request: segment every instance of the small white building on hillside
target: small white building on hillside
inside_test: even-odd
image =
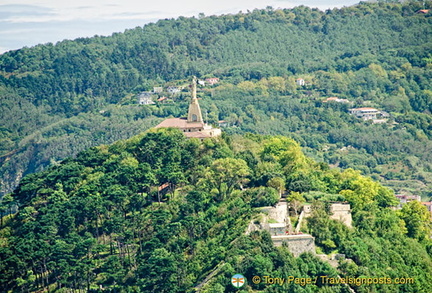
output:
[[[149,92],[142,92],[137,96],[138,104],[142,105],[146,105],[155,104],[155,102],[151,99],[151,95],[153,95]]]
[[[304,86],[305,84],[305,80],[302,78],[297,78],[296,80],[296,84],[300,86]]]
[[[374,108],[368,107],[364,107],[362,108],[354,108],[349,110],[350,114],[354,115],[365,120],[373,119],[377,119],[377,117],[381,112],[378,110]]]

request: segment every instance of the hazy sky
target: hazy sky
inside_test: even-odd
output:
[[[301,5],[316,7],[322,10],[335,7],[350,6],[360,1],[358,0],[228,0],[209,1],[205,0],[114,0],[0,0],[0,53],[10,50],[42,43],[53,42],[81,37],[90,37],[96,35],[110,35],[114,32],[122,32],[126,29],[139,26],[165,18],[175,18],[179,16],[196,16],[200,13],[207,15],[216,15],[233,13],[271,6],[275,8],[290,8]]]

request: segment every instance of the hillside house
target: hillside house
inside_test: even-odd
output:
[[[171,95],[175,95],[181,92],[182,88],[180,87],[174,86],[171,86],[167,87],[167,92],[171,94]]]
[[[345,103],[349,103],[349,100],[345,99],[341,99],[337,97],[330,97],[328,98],[323,101],[324,103],[329,102]]]
[[[388,112],[384,111],[380,111],[380,113],[381,117],[385,118],[389,118],[390,116],[390,114]]]
[[[221,127],[229,127],[229,122],[228,122],[224,120],[220,120],[219,122],[218,120],[218,126]]]
[[[432,202],[421,202],[422,205],[426,206],[427,210],[432,213]]]
[[[209,78],[205,79],[205,82],[209,84],[209,85],[213,85],[219,82],[219,78],[218,78],[212,77],[214,78]]]
[[[296,84],[300,86],[304,86],[305,84],[305,80],[301,78],[297,78],[295,82],[296,82]]]
[[[432,202],[421,202],[421,204],[425,206],[427,209],[430,215],[430,216],[432,220]]]
[[[162,93],[163,91],[163,87],[154,87],[153,90],[154,93],[159,94],[157,93]]]
[[[146,105],[155,104],[155,103],[151,98],[151,92],[142,92],[137,96],[138,104],[142,105]]]
[[[420,10],[419,10],[415,13],[420,14],[428,14],[429,13],[429,9],[422,9]]]
[[[158,97],[157,101],[163,103],[165,103],[169,101],[168,97],[164,96],[163,96],[159,98]]]
[[[364,119],[364,120],[377,119],[377,117],[381,112],[378,110],[374,108],[368,107],[365,107],[361,108],[354,108],[349,110],[350,114],[355,115],[356,117]]]
[[[409,195],[397,194],[396,197],[399,201],[399,203],[398,208],[402,208],[403,205],[407,203],[415,200],[421,202],[421,196],[417,195]]]

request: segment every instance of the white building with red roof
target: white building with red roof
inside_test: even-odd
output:
[[[219,78],[214,77],[212,78],[206,78],[205,81],[207,83],[210,85],[213,85],[219,82]]]
[[[324,102],[327,103],[325,102],[330,102],[345,103],[349,103],[349,100],[347,99],[341,99],[337,97],[330,97],[322,101]]]
[[[302,78],[297,78],[296,80],[296,84],[300,86],[304,86],[305,84],[305,80]]]
[[[377,119],[377,117],[381,112],[378,110],[374,108],[368,107],[363,107],[361,108],[354,108],[349,110],[350,114],[354,115],[365,120],[373,119]]]

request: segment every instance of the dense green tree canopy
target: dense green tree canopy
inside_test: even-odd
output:
[[[229,293],[235,289],[229,282],[231,276],[240,271],[248,278],[246,288],[266,292],[279,289],[275,286],[251,283],[253,275],[310,277],[338,275],[337,270],[309,253],[295,259],[285,247],[275,248],[267,231],[247,233],[247,226],[258,214],[261,206],[274,205],[286,187],[291,208],[299,209],[306,199],[314,199],[312,216],[303,229],[316,237],[316,244],[325,252],[340,251],[353,261],[340,264],[339,274],[352,277],[372,276],[413,277],[417,283],[391,289],[395,292],[427,292],[432,286],[429,278],[432,260],[427,250],[430,245],[430,220],[421,204],[411,203],[397,213],[388,207],[394,204],[394,196],[388,189],[352,170],[338,171],[317,163],[303,154],[297,142],[289,138],[253,135],[224,137],[203,140],[187,139],[176,129],[149,130],[128,140],[92,148],[45,171],[26,176],[15,191],[2,201],[2,213],[12,206],[17,206],[18,213],[3,217],[0,229],[0,289],[4,291],[66,290],[96,290],[102,288],[124,292],[188,292],[198,285],[206,292],[224,291]],[[326,203],[331,193],[338,194],[339,200],[347,200],[353,207],[354,227],[350,228],[328,217]],[[347,292],[345,287],[320,283],[306,286],[285,283],[282,288],[288,292],[326,292]],[[308,176],[310,193],[301,193],[289,184],[298,173],[297,162]],[[268,162],[273,163],[274,173],[253,172]],[[381,292],[386,286],[364,285],[361,290]],[[407,255],[403,248],[408,246],[411,252]],[[391,253],[381,252],[384,248]]]
[[[232,131],[291,135],[302,144],[316,151],[330,147],[321,160],[346,168],[353,167],[386,180],[388,185],[397,189],[400,179],[421,180],[426,186],[421,191],[425,198],[430,191],[430,178],[431,163],[425,150],[430,149],[431,125],[430,112],[431,72],[430,51],[431,21],[430,14],[416,13],[421,9],[430,9],[431,3],[414,1],[399,3],[381,1],[377,3],[364,2],[351,7],[322,11],[302,6],[291,9],[266,9],[231,15],[163,20],[107,37],[83,38],[8,52],[0,56],[0,95],[2,99],[0,115],[0,157],[3,193],[12,191],[22,174],[35,172],[89,147],[129,137],[156,124],[159,117],[184,115],[186,91],[174,99],[174,103],[140,106],[135,104],[133,96],[141,91],[150,91],[155,86],[182,85],[192,74],[202,78],[216,75],[223,81],[218,87],[199,91],[210,122],[215,123],[221,118],[238,127]],[[368,125],[347,116],[347,109],[355,106],[373,106],[392,114],[387,125]],[[321,103],[324,99],[331,96],[346,98],[355,104]],[[402,159],[407,154],[420,160],[412,167]],[[355,147],[342,157],[338,150],[344,146]],[[296,86],[295,79],[301,77],[306,81],[306,86]],[[409,189],[419,189],[412,180]],[[306,191],[307,185],[301,184]]]
[[[412,202],[396,213],[390,208],[397,204],[393,192],[420,194],[424,201],[432,196],[432,124],[431,1],[377,1],[324,11],[303,6],[287,9],[268,8],[230,15],[168,19],[105,37],[86,38],[25,48],[0,55],[0,209],[0,291],[89,290],[160,292],[186,292],[202,284],[202,292],[234,292],[228,281],[233,274],[242,272],[248,280],[246,290],[277,292],[280,288],[249,283],[253,275],[316,277],[322,275],[356,277],[414,277],[416,283],[397,286],[373,285],[356,288],[360,292],[431,292],[431,266],[430,219],[424,207]],[[313,202],[313,214],[302,229],[315,237],[318,249],[326,253],[344,253],[348,259],[339,263],[338,271],[311,255],[293,258],[285,248],[275,249],[267,232],[243,233],[262,205],[274,205],[282,193],[288,196],[290,209],[297,215],[305,201]],[[185,115],[188,103],[187,85],[192,74],[200,78],[219,77],[219,84],[198,87],[200,103],[210,123],[225,120],[227,137],[211,140],[187,140],[175,129],[144,132],[166,117]],[[353,229],[328,218],[328,201],[348,201],[352,206]],[[348,110],[355,107],[374,107],[389,114],[385,123],[374,124],[349,115]],[[137,105],[136,94],[163,86],[169,100],[151,105]],[[305,287],[287,284],[282,289],[286,292],[346,292],[346,286],[325,286],[321,284]],[[165,89],[173,85],[186,87],[180,94],[170,96]],[[346,98],[349,103],[324,101],[330,97]]]

